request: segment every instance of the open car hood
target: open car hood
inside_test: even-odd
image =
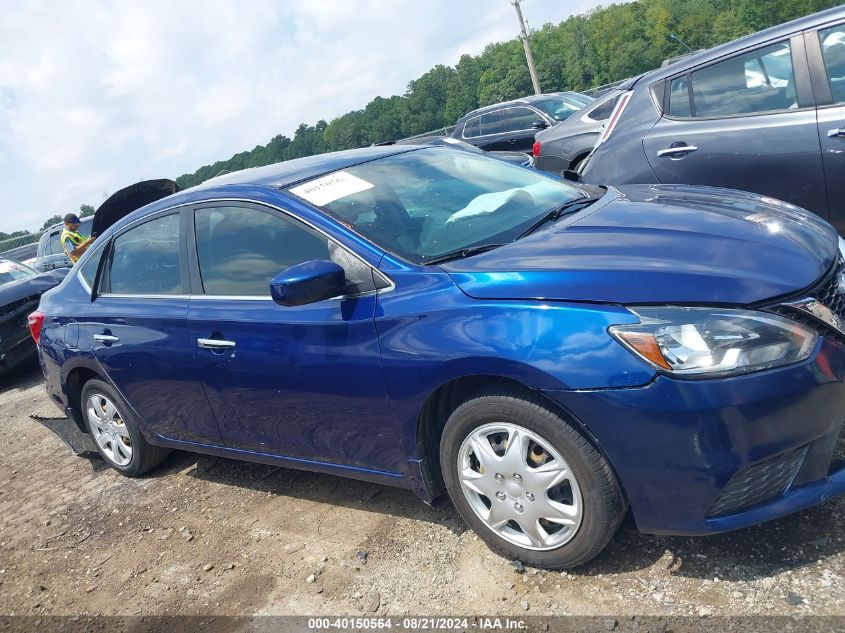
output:
[[[138,182],[122,189],[113,194],[96,210],[92,226],[92,236],[98,236],[113,224],[130,213],[146,205],[177,192],[179,190],[178,186],[174,181],[167,179],[155,179]]]

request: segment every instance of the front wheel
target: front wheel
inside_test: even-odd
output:
[[[149,444],[142,435],[129,410],[115,390],[105,382],[97,379],[90,379],[83,387],[81,397],[82,411],[90,433],[98,451],[105,461],[116,470],[127,476],[133,477],[141,475],[159,464],[169,454],[167,449]]]
[[[585,563],[601,551],[616,531],[624,515],[625,505],[619,486],[607,462],[577,429],[538,397],[515,391],[497,389],[480,392],[458,407],[448,419],[441,442],[440,457],[447,489],[454,504],[465,520],[493,550],[503,556],[540,567],[559,569],[572,567]]]

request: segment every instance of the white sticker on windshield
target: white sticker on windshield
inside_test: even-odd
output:
[[[344,171],[339,171],[319,178],[293,188],[289,190],[294,194],[317,206],[322,206],[345,197],[373,188],[373,184]]]

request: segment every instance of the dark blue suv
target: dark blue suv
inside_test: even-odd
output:
[[[391,146],[311,157],[223,176],[158,200],[108,225],[95,215],[98,239],[57,289],[47,292],[30,320],[50,396],[68,414],[68,426],[89,434],[105,461],[125,475],[138,476],[158,464],[172,448],[330,473],[408,488],[429,502],[447,490],[459,513],[496,552],[551,569],[583,564],[605,547],[629,506],[640,530],[652,533],[705,534],[747,526],[805,508],[845,491],[841,443],[845,404],[845,273],[835,230],[817,217],[790,205],[739,192],[679,186],[589,187],[563,183],[530,169],[450,148]]]
[[[792,203],[819,214],[845,235],[845,7],[836,7],[690,56],[622,85],[623,92],[591,156],[579,169],[582,181],[606,184],[654,183],[686,183],[742,189]]]

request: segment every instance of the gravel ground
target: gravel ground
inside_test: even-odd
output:
[[[56,436],[29,417],[59,415],[45,394],[37,367],[0,379],[0,613],[37,616],[71,614],[304,614],[393,615],[408,614],[603,615],[607,630],[620,629],[630,616],[689,616],[706,621],[720,615],[845,615],[844,499],[840,497],[806,512],[741,532],[705,538],[639,536],[629,519],[604,553],[583,568],[562,573],[528,569],[522,573],[487,549],[464,525],[448,501],[432,509],[406,491],[340,478],[177,452],[144,479],[125,479],[100,462],[75,457]]]

